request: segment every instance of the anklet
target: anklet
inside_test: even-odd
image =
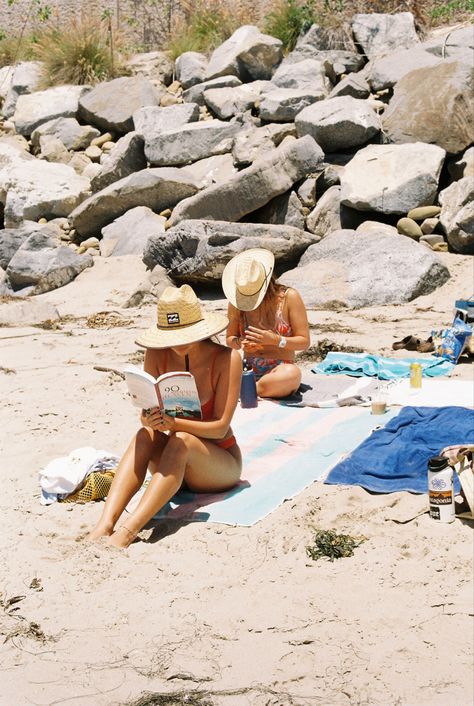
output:
[[[120,530],[124,530],[128,533],[131,538],[131,542],[132,541],[136,538],[138,533],[137,532],[133,532],[126,527],[125,525],[121,525],[116,531]]]

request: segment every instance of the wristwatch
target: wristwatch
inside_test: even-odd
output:
[[[287,341],[287,340],[284,336],[280,336],[280,341],[279,339],[278,347],[282,349],[286,347]]]

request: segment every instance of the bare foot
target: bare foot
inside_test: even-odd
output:
[[[108,545],[113,547],[120,548],[126,548],[136,539],[137,533],[133,532],[123,525],[122,525],[112,534],[107,542]]]
[[[86,537],[86,541],[87,540],[91,542],[96,542],[103,537],[108,537],[112,535],[113,531],[113,525],[103,525],[99,523]]]

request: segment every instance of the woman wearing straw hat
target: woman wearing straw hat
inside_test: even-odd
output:
[[[146,348],[144,369],[155,377],[166,372],[188,370],[194,375],[202,407],[202,420],[181,419],[168,416],[156,408],[141,417],[142,427],[133,438],[120,462],[99,522],[89,536],[92,541],[107,536],[110,546],[127,547],[147,522],[164,506],[183,484],[194,492],[220,492],[233,488],[240,479],[242,461],[241,453],[230,427],[233,414],[238,400],[242,366],[239,354],[213,341],[211,337],[225,329],[228,321],[223,314],[202,312],[199,300],[190,286],[184,284],[181,288],[167,287],[158,301],[157,324],[143,333],[137,340],[137,344]],[[116,525],[127,504],[143,483],[148,468],[152,477],[137,507],[120,526]]]
[[[257,379],[257,392],[259,396],[279,398],[287,396],[297,389],[301,381],[301,371],[295,363],[295,351],[306,350],[310,343],[308,320],[306,310],[300,294],[294,288],[287,288],[277,283],[273,275],[274,254],[266,249],[254,248],[242,252],[227,263],[222,276],[222,284],[225,295],[229,302],[228,311],[229,322],[226,339],[228,346],[234,349],[243,349],[244,356],[252,366]]]

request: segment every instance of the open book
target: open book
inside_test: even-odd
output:
[[[156,378],[137,366],[129,365],[123,369],[130,396],[134,405],[143,409],[158,407],[167,414],[174,417],[202,419],[201,406],[194,377],[190,372],[171,372],[165,373]]]

